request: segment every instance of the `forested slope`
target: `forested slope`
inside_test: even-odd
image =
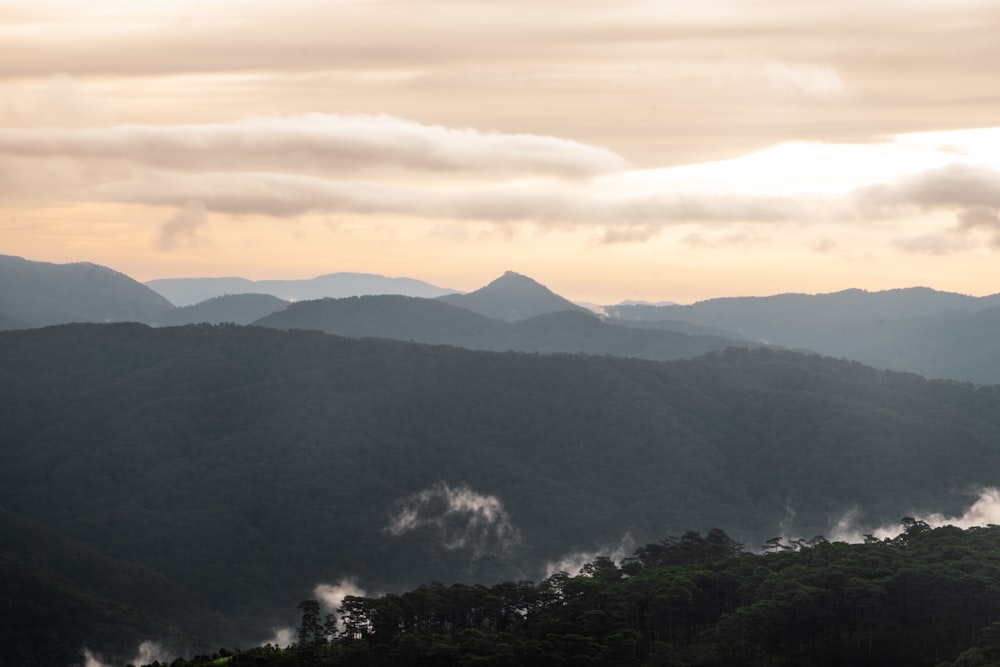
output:
[[[769,350],[731,350],[688,361],[661,363],[606,357],[483,352],[369,339],[353,340],[312,332],[206,325],[159,329],[122,324],[65,326],[0,333],[0,506],[10,518],[36,527],[37,542],[24,546],[25,532],[4,530],[0,550],[19,562],[38,562],[77,585],[127,603],[223,646],[265,640],[275,625],[288,624],[288,600],[308,597],[316,584],[351,576],[368,590],[395,590],[429,581],[485,582],[540,578],[547,563],[575,549],[592,549],[630,536],[637,544],[688,530],[724,526],[736,539],[757,545],[775,533],[822,534],[848,509],[872,526],[918,511],[961,512],[968,491],[1000,479],[1000,390],[877,371],[855,363]],[[89,568],[76,567],[59,556],[69,548],[88,555]]]
[[[282,651],[270,646],[238,653],[227,660],[232,667],[280,667],[296,665],[520,665],[627,666],[656,665],[722,667],[736,665],[769,667],[828,666],[986,667],[1000,661],[1000,527],[968,529],[937,528],[909,519],[899,537],[860,544],[831,543],[818,539],[802,545],[775,544],[772,554],[745,554],[723,531],[713,530],[705,537],[693,532],[639,548],[633,557],[617,562],[604,556],[593,560],[576,577],[561,572],[535,585],[525,582],[480,586],[429,584],[402,594],[374,598],[350,597],[324,620],[317,601],[304,601],[297,645]],[[175,667],[211,664],[221,656],[206,656]]]

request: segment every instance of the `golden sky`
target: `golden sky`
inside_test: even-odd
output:
[[[720,296],[925,286],[978,295],[1000,292],[1000,3],[993,0],[727,0],[677,1],[508,0],[136,1],[0,0],[0,253],[53,262],[93,261],[140,278],[240,275],[252,279],[301,278],[343,270],[407,276],[458,289],[473,290],[509,269],[527,274],[572,299],[606,304],[626,299],[690,301]]]

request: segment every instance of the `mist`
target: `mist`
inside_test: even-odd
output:
[[[932,528],[944,526],[953,526],[964,529],[977,526],[1000,525],[1000,489],[993,487],[987,487],[978,491],[978,496],[971,506],[960,516],[950,517],[938,512],[923,513],[915,512],[907,515],[917,520],[925,522]],[[856,508],[842,514],[832,526],[829,537],[830,541],[839,541],[853,543],[863,542],[866,534],[881,539],[892,538],[900,534],[902,530],[899,523],[874,526],[867,526],[863,523],[861,514]]]
[[[468,550],[473,558],[479,558],[488,553],[507,553],[521,542],[520,533],[497,496],[480,494],[464,484],[453,487],[442,481],[433,486],[396,501],[395,508],[384,531],[390,535],[399,536],[413,531],[424,530],[436,535],[443,547],[449,550]]]

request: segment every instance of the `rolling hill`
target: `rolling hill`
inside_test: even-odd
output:
[[[123,274],[105,267],[89,263],[56,264],[31,261],[19,257],[0,255],[0,328],[26,328],[73,322],[110,322],[129,321],[152,322],[174,309],[172,304],[154,291]]]

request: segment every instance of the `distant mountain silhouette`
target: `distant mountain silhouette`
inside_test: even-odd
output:
[[[154,322],[174,308],[169,301],[151,289],[127,276],[109,268],[90,263],[59,264],[31,261],[19,257],[0,255],[0,327],[9,328],[37,327],[72,322],[136,321],[141,322]]]
[[[692,335],[713,336],[720,337],[742,342],[759,344],[759,341],[751,339],[734,331],[712,326],[696,324],[681,320],[640,320],[604,317],[603,321],[607,323],[630,328],[664,330]]]
[[[256,321],[256,325],[285,330],[308,329],[354,338],[374,337],[425,343],[446,344],[479,349],[498,349],[506,344],[508,326],[504,323],[437,300],[394,295],[370,295],[338,299],[321,299],[294,303],[281,311],[275,312]]]
[[[233,294],[212,298],[194,305],[180,307],[164,315],[158,324],[164,326],[183,325],[197,323],[217,324],[226,322],[238,324],[249,324],[267,315],[283,309],[290,303],[275,296],[264,294]]]
[[[490,318],[512,322],[550,313],[567,310],[587,310],[562,297],[530,278],[508,270],[504,275],[478,290],[465,294],[453,294],[439,297],[439,300],[462,307]]]
[[[450,345],[479,350],[554,353],[578,353],[635,357],[656,360],[680,359],[748,343],[717,336],[691,335],[670,331],[624,327],[606,323],[584,311],[559,311],[516,322],[506,322],[484,316],[442,301],[390,295],[381,295],[298,302],[258,320],[254,324],[283,330],[310,329],[353,338],[372,337],[425,343]]]
[[[607,306],[606,311],[624,324],[631,320],[648,327],[658,320],[678,320],[733,332],[746,338],[791,348],[806,349],[828,355],[852,359],[883,368],[915,372],[929,376],[985,383],[1000,383],[1000,295],[974,297],[917,287],[874,292],[853,289],[821,295],[785,294],[767,297],[719,298],[684,306]]]
[[[177,306],[192,305],[217,296],[248,293],[267,294],[286,300],[296,301],[326,298],[338,298],[374,294],[395,294],[428,298],[432,298],[456,292],[450,289],[438,287],[419,280],[408,278],[393,278],[372,274],[340,272],[301,280],[270,280],[254,281],[238,277],[157,279],[149,281],[145,284],[164,296]]]

